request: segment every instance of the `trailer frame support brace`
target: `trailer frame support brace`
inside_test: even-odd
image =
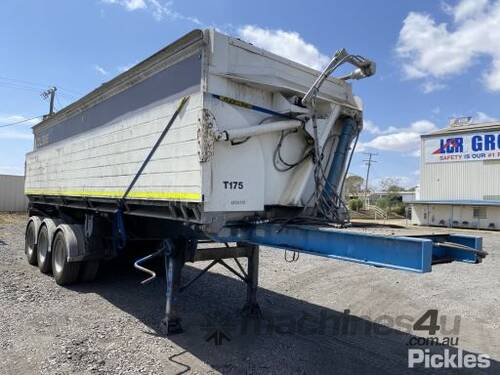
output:
[[[251,254],[247,257],[248,261],[247,270],[247,295],[246,302],[242,310],[244,315],[250,318],[260,318],[262,315],[260,307],[257,301],[258,280],[259,268],[259,246],[252,246]]]
[[[161,323],[162,331],[167,335],[177,334],[183,332],[180,316],[177,305],[178,299],[178,294],[180,293],[181,275],[184,264],[184,252],[178,250],[185,250],[176,248],[174,244],[169,240],[165,240],[164,249],[165,247],[164,257],[166,277],[166,291],[165,316]]]

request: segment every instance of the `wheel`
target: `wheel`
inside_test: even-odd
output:
[[[51,254],[52,256],[51,248],[53,237],[55,233],[57,227],[60,223],[60,220],[56,218],[44,218],[39,228],[38,232],[37,249],[37,253],[38,267],[42,273],[50,273],[52,269]]]
[[[48,229],[46,225],[42,225],[42,226],[39,232],[37,244],[37,258],[38,266],[41,272],[46,274],[50,272],[52,268],[51,263],[51,253],[49,250],[49,236]]]
[[[59,285],[68,285],[77,281],[80,267],[80,263],[76,262],[68,262],[68,251],[65,236],[63,231],[58,231],[55,236],[52,246],[52,270],[55,281]]]
[[[30,221],[27,226],[25,234],[25,252],[28,263],[32,265],[37,265],[36,237],[36,226],[34,221]]]
[[[99,267],[99,262],[98,260],[95,260],[91,261],[87,261],[83,262],[81,266],[80,277],[80,281],[85,282],[91,282],[95,280]]]

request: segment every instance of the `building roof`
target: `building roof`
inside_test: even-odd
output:
[[[464,206],[500,206],[500,200],[416,200],[411,202],[411,204],[434,205],[455,205]]]
[[[423,137],[439,135],[455,134],[462,133],[481,131],[493,131],[500,130],[500,121],[496,121],[492,122],[487,122],[471,124],[468,124],[460,126],[453,126],[441,129],[430,133],[424,134],[421,136]]]

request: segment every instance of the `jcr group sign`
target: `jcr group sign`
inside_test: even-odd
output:
[[[500,159],[500,132],[489,132],[487,133],[474,133],[427,138],[424,138],[423,148],[424,156],[425,163],[451,162],[458,161],[471,161]]]

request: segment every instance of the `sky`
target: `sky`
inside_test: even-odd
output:
[[[31,128],[39,119],[29,120],[16,125],[4,126],[48,113],[48,102],[39,95],[51,86],[57,86],[56,109],[60,109],[139,62],[192,29],[212,27],[294,60],[316,68],[324,66],[337,49],[344,47],[350,52],[368,57],[377,63],[377,75],[353,83],[353,91],[364,102],[364,128],[350,169],[351,173],[365,176],[365,152],[376,153],[369,184],[376,188],[381,179],[391,177],[408,187],[418,185],[420,134],[446,127],[450,118],[470,115],[477,121],[493,121],[500,117],[500,1],[482,0],[441,1],[433,0],[313,1],[260,1],[243,2],[224,0],[184,1],[142,0],[65,0],[25,1],[3,0],[0,13],[0,174],[24,174],[24,154],[33,148]]]

